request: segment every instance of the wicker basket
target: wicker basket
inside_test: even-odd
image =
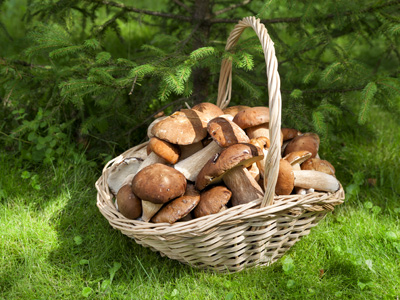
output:
[[[263,47],[267,69],[270,117],[270,133],[271,145],[266,162],[266,171],[267,177],[264,197],[242,205],[236,206],[222,212],[189,221],[171,224],[161,223],[157,224],[127,219],[117,211],[107,184],[107,179],[112,169],[125,158],[134,156],[145,147],[147,142],[130,149],[106,164],[100,177],[96,183],[98,208],[111,225],[140,244],[168,257],[198,268],[205,268],[221,272],[237,272],[249,267],[269,265],[277,260],[298,240],[309,233],[311,228],[317,225],[322,218],[337,205],[343,203],[344,193],[342,187],[335,193],[316,192],[304,195],[274,196],[274,189],[278,175],[279,161],[281,157],[280,143],[281,111],[280,81],[273,44],[263,24],[255,17],[248,17],[236,24],[227,41],[226,50],[231,49],[236,43],[245,28],[250,27],[254,29]],[[217,105],[224,109],[229,104],[232,85],[232,63],[228,60],[223,60],[221,68]]]

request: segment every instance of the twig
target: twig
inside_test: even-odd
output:
[[[145,10],[136,8],[131,6],[127,6],[121,3],[113,2],[115,1],[101,0],[88,0],[89,2],[96,3],[105,4],[103,5],[110,6],[120,8],[130,12],[134,12],[143,14],[165,18],[169,18],[181,20],[181,21],[192,22],[192,21],[191,17],[180,15],[173,14],[154,11]]]
[[[132,95],[134,89],[137,79],[138,76],[136,75],[133,82],[132,87],[128,95]]]
[[[244,6],[250,3],[253,0],[246,0],[242,2],[237,4],[233,4],[228,7],[225,8],[215,12],[213,15],[216,16],[227,12],[233,10],[242,6]]]
[[[173,0],[173,2],[174,2],[178,5],[184,8],[187,12],[192,13],[191,9],[185,4],[182,2],[178,0]]]
[[[341,89],[318,89],[306,90],[302,90],[302,93],[305,94],[324,93],[343,93],[347,92],[356,91],[364,89],[364,86],[360,86],[360,87],[347,88]],[[291,90],[283,90],[282,88],[281,92],[286,94],[294,92]]]
[[[355,14],[372,12],[373,11],[379,10],[383,8],[400,4],[400,0],[396,0],[388,2],[378,6],[373,6],[363,9],[359,11],[347,11],[342,14],[344,16],[349,16]],[[265,19],[261,19],[261,23],[267,24],[280,23],[296,23],[301,21],[303,17],[294,17],[290,18],[285,18]],[[212,24],[223,23],[237,23],[240,19],[223,19],[218,18],[214,19],[211,19],[207,21]],[[325,20],[334,19],[338,14],[328,14],[328,15],[317,18],[316,17],[316,21],[321,21]]]
[[[29,63],[25,61],[17,60],[11,60],[10,63],[27,67],[36,68],[48,69],[52,69],[52,67],[47,65],[37,65]],[[0,57],[0,65],[6,65],[7,61],[5,58]]]

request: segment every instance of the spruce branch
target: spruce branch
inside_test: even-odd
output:
[[[192,13],[192,11],[187,5],[182,2],[178,0],[172,0],[172,1],[181,7],[184,8],[187,12]]]
[[[243,2],[235,4],[233,4],[225,8],[215,12],[213,15],[216,16],[230,11],[246,5],[250,3],[253,0],[244,0]]]
[[[133,12],[147,15],[160,17],[164,18],[177,19],[182,21],[191,22],[191,17],[186,16],[167,13],[160,12],[141,9],[136,8],[131,6],[128,6],[124,4],[106,0],[86,0],[92,3],[97,3],[112,7],[117,7],[129,12]]]

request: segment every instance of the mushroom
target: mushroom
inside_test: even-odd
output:
[[[291,152],[283,158],[284,160],[288,161],[294,170],[301,170],[301,169],[300,165],[309,159],[312,155],[312,153],[308,151],[302,150],[299,151]]]
[[[111,192],[115,195],[117,195],[118,191],[121,187],[126,179],[129,175],[137,173],[141,165],[143,160],[139,158],[135,157],[127,157],[117,164],[111,167],[109,175],[107,179],[107,183],[109,187]]]
[[[142,208],[143,212],[142,216],[142,220],[147,222],[160,209],[163,204],[184,194],[186,189],[186,179],[182,174],[173,168],[159,163],[155,163],[144,168],[135,175],[132,181],[132,189],[136,196],[142,200]]]
[[[208,215],[217,213],[226,209],[226,206],[232,195],[230,190],[223,186],[215,186],[210,189],[205,191],[200,194],[200,202],[193,211],[195,218],[197,218]]]
[[[212,156],[219,152],[224,148],[237,143],[244,143],[249,141],[248,137],[242,129],[236,124],[223,117],[216,117],[208,123],[207,129],[213,140],[206,147],[185,159],[178,162],[178,163],[173,166],[179,171],[190,181],[195,181],[200,170]]]
[[[263,158],[263,154],[261,149],[251,144],[241,143],[243,144],[234,144],[225,149],[219,154],[217,154],[208,161],[200,171],[196,180],[196,188],[202,190],[209,185],[223,180],[225,184],[232,193],[232,206],[247,203],[260,197],[263,195],[262,189],[250,174],[246,168],[256,161]]]
[[[288,155],[283,158],[285,160],[289,162],[292,167],[293,170],[301,170],[301,169],[300,165],[311,157],[312,153],[308,151],[302,150],[301,151],[297,151],[289,153]],[[312,189],[306,190],[306,189],[298,187],[295,187],[296,194],[303,194],[303,195],[315,191]]]
[[[184,195],[173,200],[168,203],[163,207],[152,217],[151,222],[158,223],[168,223],[172,224],[188,215],[198,204],[200,200],[200,194],[195,188],[193,184],[187,184],[185,193]]]
[[[171,143],[169,144],[187,145],[201,141],[207,134],[205,118],[201,112],[189,109],[183,109],[161,120],[154,124],[151,130],[151,134],[159,139]],[[142,168],[157,163],[166,164],[168,161],[153,152],[148,155],[148,157],[144,160]],[[171,149],[173,146],[170,146]]]
[[[325,160],[324,160],[317,158],[311,158],[307,160],[301,165],[301,170],[313,170],[322,172],[331,175],[335,176],[335,169],[332,164]]]
[[[221,108],[214,104],[207,102],[202,102],[204,103],[200,103],[192,107],[193,110],[199,111],[203,113],[207,120],[207,122],[219,116],[224,114],[224,113]]]
[[[131,174],[125,179],[124,183],[117,193],[116,198],[116,208],[120,211],[122,215],[129,219],[136,219],[140,217],[142,213],[142,209],[141,200],[133,193],[132,188],[132,180],[135,174]]]
[[[177,112],[176,112],[164,119],[159,122],[152,127],[151,133],[158,138],[169,142],[173,144],[183,145],[187,145],[195,143],[200,141],[207,136],[207,119],[201,112],[191,109],[183,109]]]
[[[301,134],[297,129],[289,128],[281,128],[282,137],[284,142],[288,140],[292,139]]]
[[[162,116],[156,119],[148,126],[147,133],[148,138],[150,138],[154,137],[154,133],[153,135],[152,132],[151,133],[153,126],[154,128],[154,125],[158,123],[168,117],[166,116]]]
[[[164,141],[156,137],[152,137],[149,142],[148,144],[148,148],[160,157],[167,161],[170,164],[174,164],[178,161],[180,154],[180,149],[178,145],[175,145],[170,143],[166,141]]]
[[[287,145],[284,151],[284,156],[288,155],[289,153],[297,151],[304,150],[311,152],[312,154],[311,158],[315,158],[317,154],[319,149],[320,140],[318,135],[314,133],[304,133],[292,139]]]
[[[241,128],[245,130],[250,139],[255,138],[262,136],[269,138],[269,107],[251,107],[238,112],[235,116],[233,120],[236,124],[238,124]]]
[[[275,191],[277,195],[289,195],[292,191],[294,187],[298,187],[306,189],[312,188],[319,191],[336,192],[340,188],[340,184],[334,176],[326,174],[322,172],[316,171],[297,170],[293,170],[290,164],[287,160],[282,159],[280,160],[278,177],[276,186]]]
[[[235,105],[237,106],[231,106],[224,109],[223,108],[223,113],[228,115],[232,115],[230,116],[235,117],[237,113],[245,109],[250,108],[249,106],[239,105]]]

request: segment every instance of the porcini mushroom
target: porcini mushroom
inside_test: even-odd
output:
[[[195,181],[200,170],[212,156],[219,152],[224,148],[237,143],[244,143],[249,141],[248,137],[242,129],[236,124],[223,117],[218,117],[213,119],[208,123],[207,130],[213,140],[206,147],[185,159],[180,161],[174,165],[174,168],[181,172],[189,181]]]
[[[250,108],[249,106],[241,105],[237,105],[235,106],[231,106],[224,109],[223,108],[223,113],[228,115],[232,115],[230,116],[235,117],[237,113],[245,109]]]
[[[151,133],[155,136],[161,139],[169,142],[173,144],[184,145],[192,144],[200,141],[207,136],[207,118],[200,112],[196,110],[190,109],[183,109],[177,112],[176,112],[164,119],[159,122],[152,127]]]
[[[238,124],[241,128],[245,130],[250,139],[255,138],[262,136],[269,138],[269,107],[251,107],[238,112],[235,116],[233,120],[236,124]]]
[[[322,172],[331,175],[335,176],[335,169],[332,164],[325,160],[324,160],[317,158],[311,158],[307,160],[301,165],[301,170],[313,170]]]
[[[192,107],[193,110],[201,111],[206,118],[207,120],[207,122],[219,116],[224,114],[224,113],[221,108],[214,104],[207,102],[202,102],[204,103],[200,103]]]
[[[298,187],[306,189],[312,188],[319,191],[336,192],[340,188],[340,184],[334,176],[326,174],[322,172],[317,171],[293,170],[289,162],[283,159],[281,159],[280,163],[277,183],[275,191],[277,195],[286,195],[290,194],[294,187]]]
[[[300,135],[293,138],[287,145],[284,152],[284,156],[288,155],[289,153],[297,151],[304,150],[311,152],[312,154],[311,158],[315,158],[317,154],[319,149],[320,140],[318,135],[314,133],[305,133]]]
[[[227,187],[232,193],[232,206],[247,203],[260,197],[263,195],[262,189],[250,174],[246,168],[256,161],[263,158],[263,154],[261,149],[251,144],[244,144],[235,144],[225,149],[219,154],[217,154],[206,163],[199,173],[196,180],[196,188],[202,190],[209,185],[223,180]]]
[[[116,205],[118,209],[122,215],[129,219],[136,219],[140,217],[142,213],[142,209],[141,200],[133,193],[132,188],[132,180],[135,174],[131,174],[125,179],[124,183],[117,193],[116,198]]]
[[[222,186],[215,186],[208,190],[204,191],[200,194],[200,202],[193,211],[195,218],[197,218],[208,215],[217,213],[221,211],[226,209],[226,205],[230,199],[232,194],[226,187]]]
[[[180,172],[171,167],[157,163],[148,166],[144,168],[135,175],[132,181],[132,189],[136,196],[142,200],[142,208],[143,212],[142,216],[142,220],[147,222],[160,209],[163,204],[184,194],[186,189],[186,179]]]
[[[198,204],[200,200],[200,193],[195,188],[193,184],[187,184],[186,190],[183,196],[177,198],[173,200],[168,203],[163,207],[152,217],[151,222],[158,223],[168,223],[172,224],[188,215]]]

